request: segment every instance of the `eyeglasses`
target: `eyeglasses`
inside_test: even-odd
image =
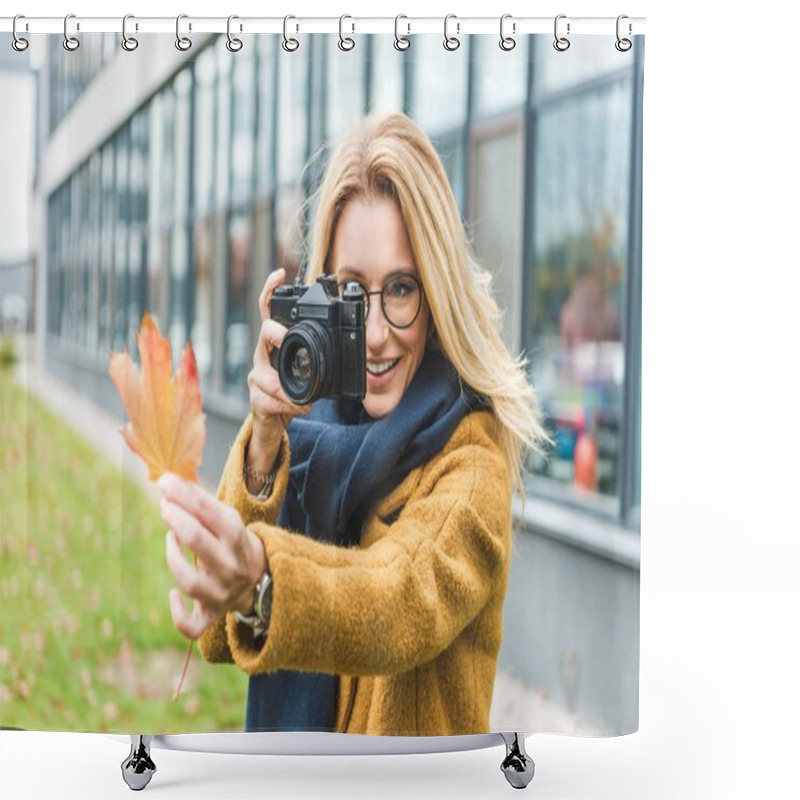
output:
[[[389,324],[398,329],[404,329],[410,327],[416,320],[421,309],[422,289],[421,283],[415,276],[403,273],[393,276],[386,282],[381,290],[369,291],[359,281],[341,281],[337,283],[341,294],[346,284],[354,282],[358,283],[364,295],[365,305],[365,321],[369,315],[370,305],[370,297],[374,295],[380,295],[384,315]]]

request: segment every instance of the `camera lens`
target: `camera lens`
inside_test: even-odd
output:
[[[281,346],[278,361],[278,372],[282,388],[292,402],[301,405],[311,402],[324,395],[330,381],[329,368],[333,359],[333,347],[329,333],[321,324],[311,321],[302,321],[290,329],[286,335]]]
[[[294,353],[291,360],[291,373],[294,381],[305,383],[309,382],[311,378],[311,360],[307,348],[303,347],[299,347]]]

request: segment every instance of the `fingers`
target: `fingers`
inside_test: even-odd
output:
[[[190,564],[181,551],[179,541],[174,531],[170,530],[167,534],[166,543],[166,557],[168,566],[179,587],[183,593],[203,603],[207,608],[221,610],[225,598],[218,581],[214,580],[210,574]]]
[[[274,350],[280,348],[283,340],[287,332],[287,328],[275,321],[268,318],[262,322],[262,323],[256,348],[254,354],[254,366],[258,367],[265,364],[271,368],[270,354]]]
[[[182,543],[191,549],[206,563],[219,563],[220,557],[219,540],[234,540],[244,526],[240,516],[234,508],[216,498],[197,484],[187,481],[172,473],[166,473],[158,479],[158,484],[163,493],[162,508],[162,517],[180,536]]]
[[[250,391],[250,405],[255,417],[265,423],[270,415],[286,416],[290,418],[298,414],[306,414],[310,412],[311,405],[296,405],[289,400],[282,388],[278,374],[274,369],[260,370],[254,368],[249,374],[247,380]]]
[[[175,628],[186,637],[193,640],[197,639],[216,617],[195,600],[191,614],[187,609],[177,589],[172,589],[169,594],[169,602],[171,614]]]
[[[259,297],[259,307],[262,322],[269,319],[269,303],[275,289],[285,281],[285,271],[282,267],[269,274]]]

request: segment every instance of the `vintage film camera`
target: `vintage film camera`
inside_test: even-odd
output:
[[[358,283],[349,281],[340,297],[336,276],[320,276],[314,285],[277,286],[270,303],[270,317],[289,329],[280,348],[272,351],[272,364],[279,374],[282,389],[293,403],[303,405],[324,397],[363,399],[366,393],[366,359],[365,306],[363,292]]]

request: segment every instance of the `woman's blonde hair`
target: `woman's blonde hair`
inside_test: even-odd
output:
[[[389,197],[398,202],[434,325],[433,341],[443,350],[465,383],[490,400],[502,427],[501,448],[515,488],[523,490],[521,459],[525,449],[539,450],[547,436],[541,424],[537,398],[526,376],[524,360],[512,357],[500,334],[500,312],[490,292],[491,275],[477,263],[473,256],[445,170],[428,136],[407,116],[398,112],[363,117],[351,128],[331,155],[322,184],[309,202],[316,205],[309,246],[306,280],[312,282],[327,270],[338,220],[346,204],[356,198],[368,201]]]

